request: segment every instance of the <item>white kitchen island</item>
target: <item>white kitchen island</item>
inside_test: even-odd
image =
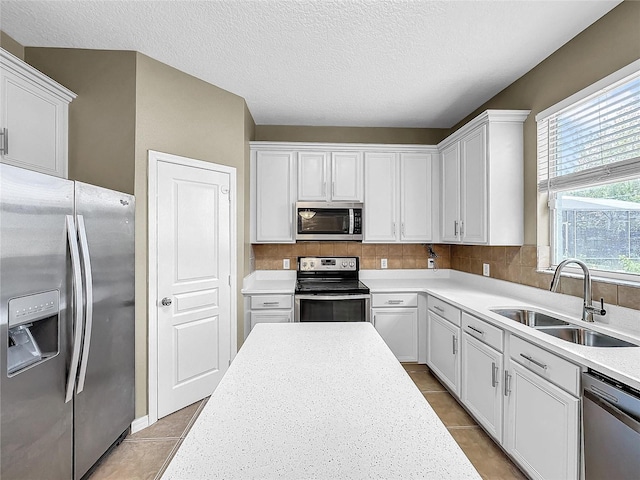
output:
[[[162,479],[346,479],[367,478],[392,479],[481,479],[477,472],[370,323],[291,323],[287,324],[259,324],[253,330],[163,475]]]

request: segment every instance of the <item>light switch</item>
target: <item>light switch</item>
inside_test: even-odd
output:
[[[287,270],[290,269],[290,259],[286,258],[288,259],[283,259],[283,269]]]
[[[386,258],[382,258],[381,261],[381,269],[387,269],[387,260]]]
[[[486,263],[483,263],[483,275],[486,276],[490,276],[490,265]]]

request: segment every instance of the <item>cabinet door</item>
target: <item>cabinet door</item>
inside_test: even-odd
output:
[[[45,88],[3,69],[2,74],[1,127],[8,130],[8,153],[2,155],[2,162],[36,171],[65,178],[67,177],[67,143],[68,103],[53,95]]]
[[[460,379],[460,359],[458,343],[460,335],[460,329],[446,320],[431,312],[428,312],[428,335],[427,364],[447,386],[455,395],[459,395]]]
[[[395,242],[397,238],[397,229],[396,210],[397,206],[396,193],[396,155],[392,153],[365,153],[365,200],[363,225],[364,233],[364,242],[377,243]]]
[[[418,362],[418,316],[417,309],[413,308],[405,308],[403,309],[374,309],[373,314],[373,322],[374,326],[399,361],[414,362]]]
[[[464,404],[474,416],[498,442],[502,442],[503,397],[501,388],[502,382],[502,375],[503,355],[492,348],[463,332],[462,337],[462,373],[461,398]]]
[[[486,124],[466,135],[461,141],[461,176],[462,180],[461,191],[461,239],[463,243],[487,243],[487,193],[486,189],[487,179],[486,169],[487,157],[486,134]]]
[[[251,330],[257,323],[287,323],[292,321],[292,310],[272,310],[270,311],[251,311]]]
[[[458,242],[460,239],[459,233],[460,209],[460,158],[459,141],[455,143],[443,150],[441,154],[441,174],[442,178],[441,189],[441,237],[442,241],[453,242]]]
[[[332,201],[348,201],[359,202],[363,201],[363,189],[362,185],[363,181],[363,158],[361,152],[337,152],[331,154],[331,188],[330,197]]]
[[[400,232],[400,240],[404,242],[420,243],[430,241],[432,237],[431,218],[431,174],[432,170],[431,155],[427,154],[420,154],[402,153],[400,157],[400,215],[401,219]]]
[[[510,392],[507,402],[507,415],[505,423],[506,447],[507,451],[525,470],[530,477],[536,479],[568,479],[573,480],[578,478],[579,400],[518,364],[510,361],[509,373],[511,377],[509,382]]]
[[[328,153],[322,152],[298,152],[298,176],[297,180],[298,188],[298,200],[303,201],[324,201],[328,199],[327,183]]]
[[[293,152],[257,151],[256,156],[256,239],[257,243],[293,243],[295,238],[293,221],[294,207],[292,181],[295,155]]]

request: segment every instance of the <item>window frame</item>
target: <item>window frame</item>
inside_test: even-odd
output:
[[[555,200],[556,194],[565,191],[575,190],[577,186],[569,185],[565,188],[559,187],[552,189],[540,190],[541,154],[544,147],[544,142],[548,141],[548,137],[543,139],[543,144],[541,149],[541,122],[547,122],[550,117],[590,97],[594,97],[627,78],[631,79],[640,73],[640,59],[619,70],[537,114],[535,118],[537,126],[537,173],[536,180],[538,201],[546,198],[546,213],[548,217],[548,235],[549,254],[543,265],[541,259],[537,270],[547,273],[552,272],[560,262],[555,259],[556,244],[559,240],[556,230],[556,215]],[[640,274],[636,273],[618,272],[594,268],[590,269],[593,278],[606,283],[611,283],[637,286],[640,282]],[[614,181],[606,182],[599,182],[599,184],[612,184],[640,178],[640,172],[617,176]],[[579,267],[567,266],[565,270],[570,276],[582,277],[582,271]],[[580,188],[587,188],[591,186],[597,186],[598,182],[593,180]],[[538,211],[538,224],[540,227],[540,211]]]

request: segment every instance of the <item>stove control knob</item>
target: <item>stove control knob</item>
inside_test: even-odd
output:
[[[355,262],[351,261],[350,263],[349,261],[349,266],[352,267],[354,267],[355,266]]]
[[[303,262],[302,265],[303,269],[307,267],[307,262]]]
[[[345,261],[343,261],[342,264],[343,267],[347,267],[347,262]]]
[[[314,262],[310,262],[310,268],[314,268],[315,267],[315,263]]]

